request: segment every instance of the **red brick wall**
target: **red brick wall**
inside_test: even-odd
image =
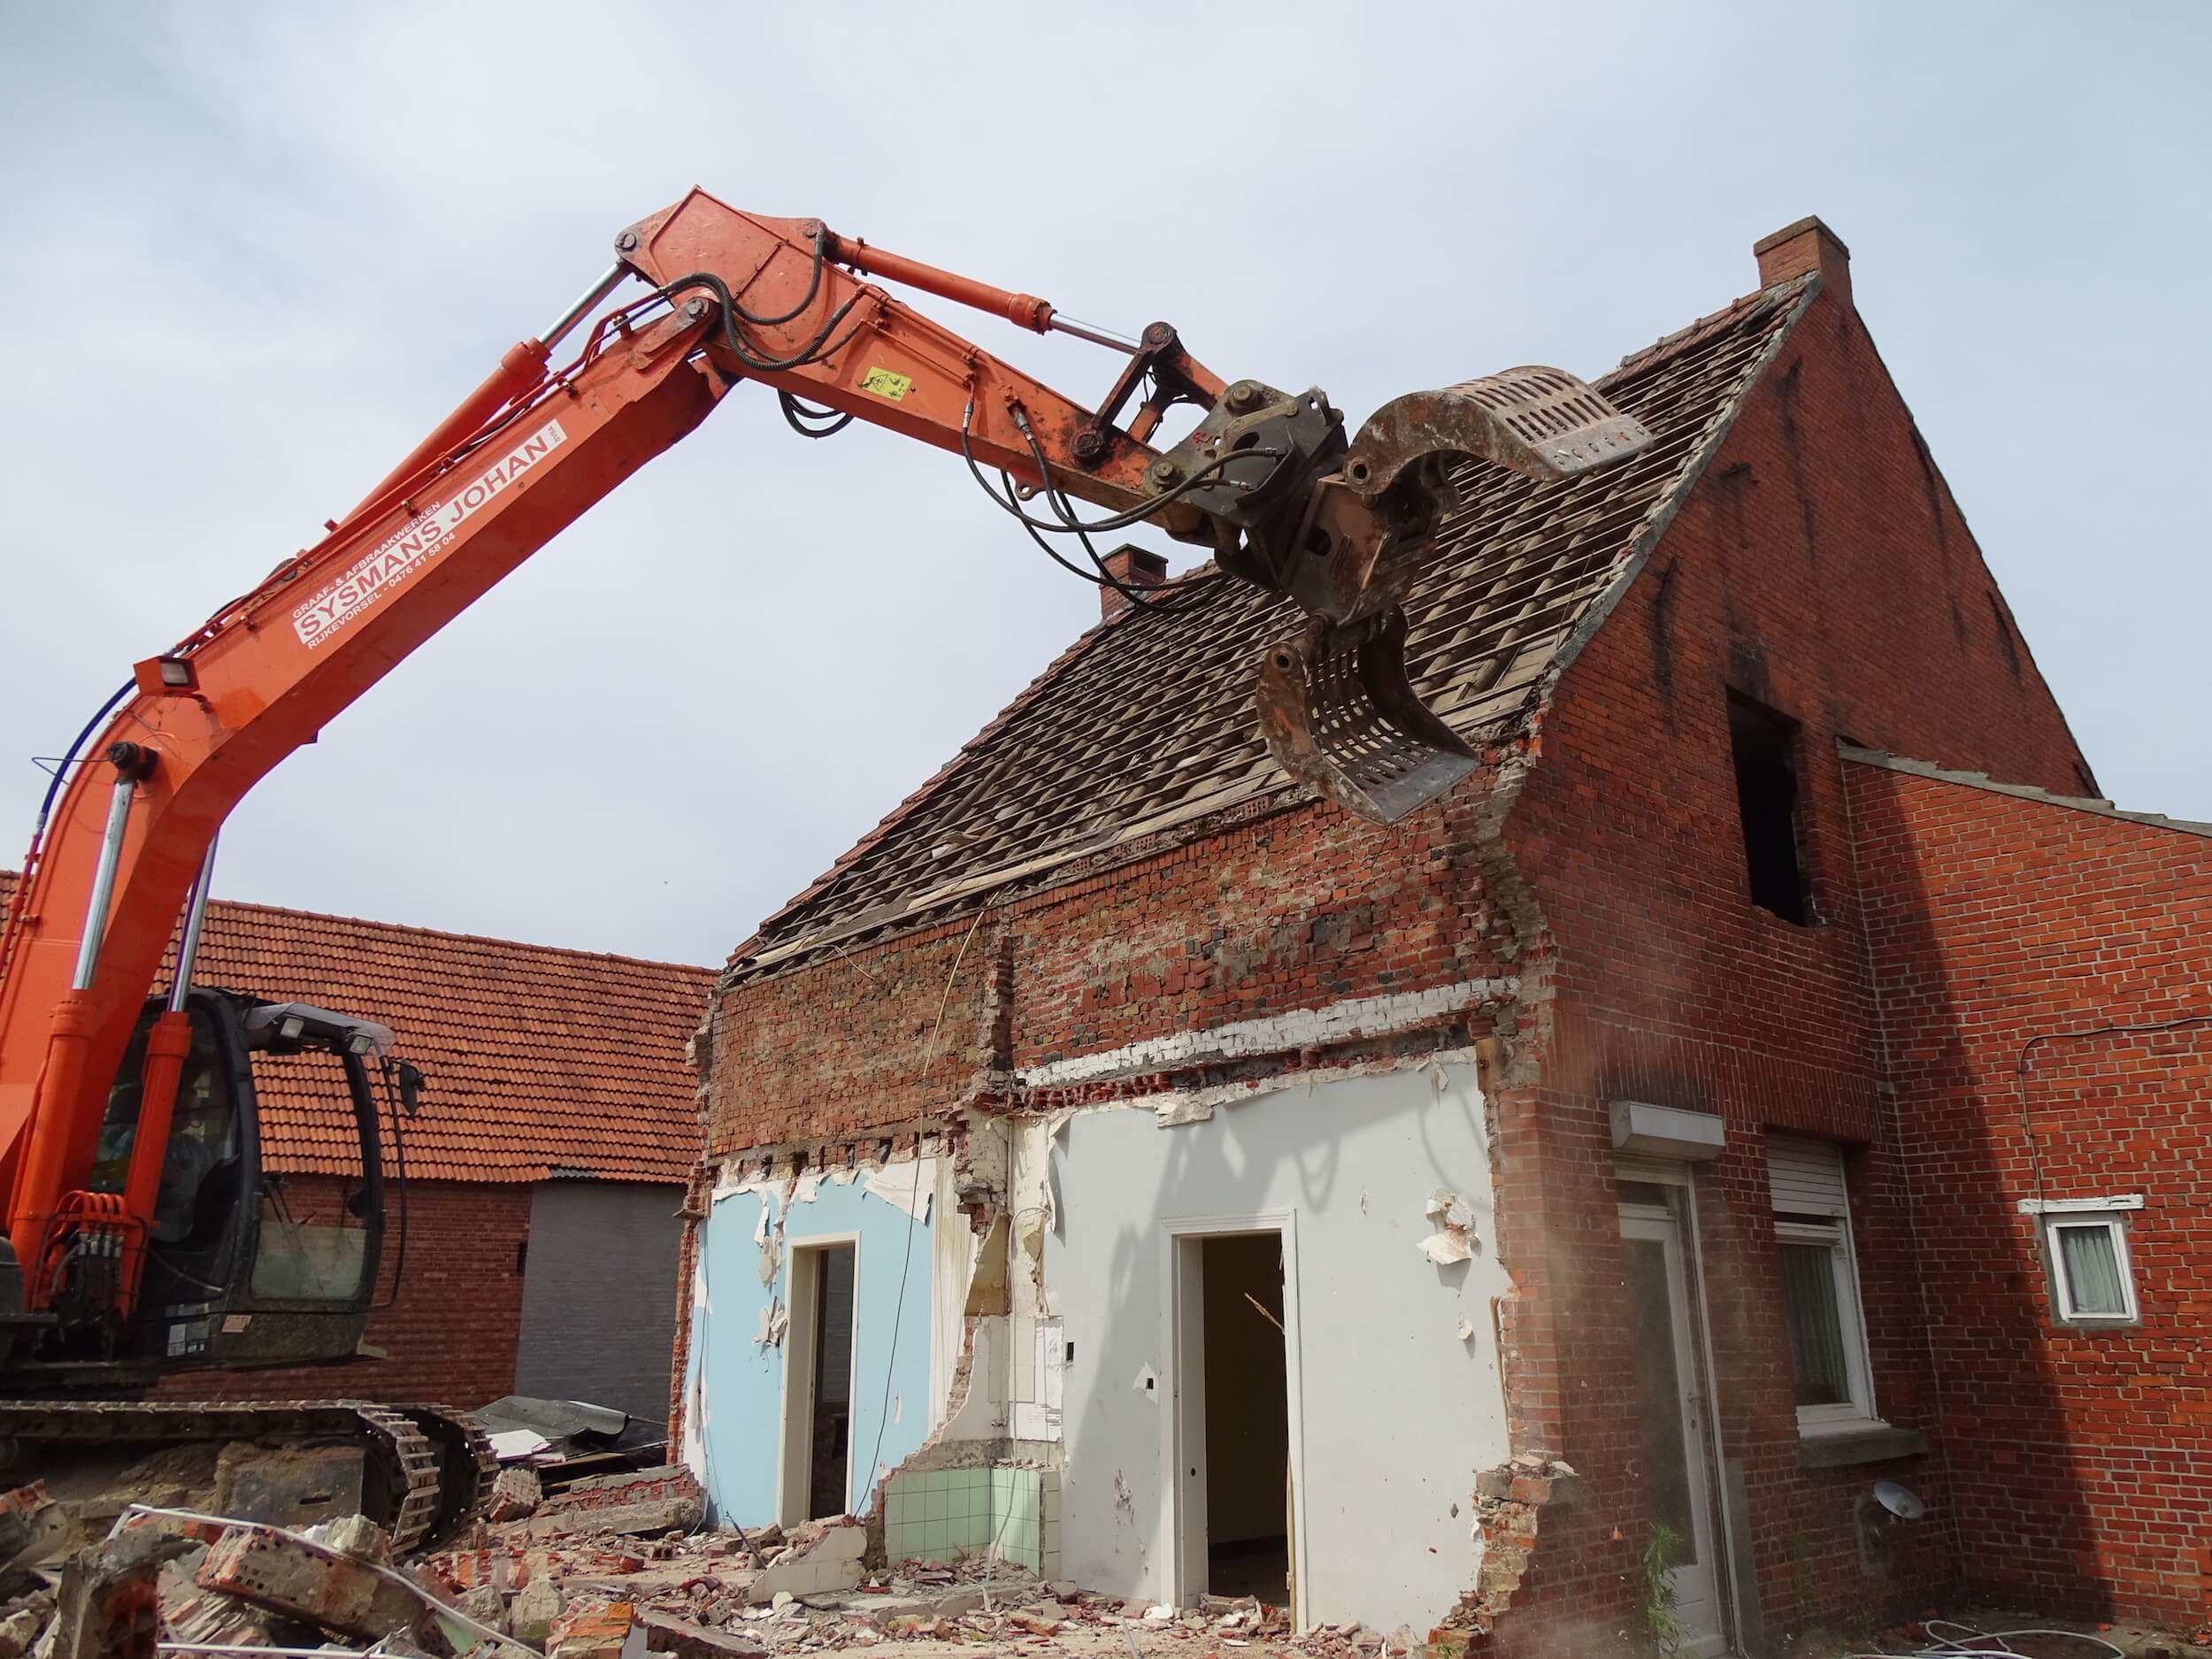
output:
[[[1877,1477],[1897,1476],[1940,1503],[1938,1457],[1824,1471],[1801,1470],[1764,1161],[1764,1132],[1782,1126],[1847,1143],[1878,1409],[1900,1426],[1937,1427],[1913,1270],[1914,1225],[1878,1092],[1881,1031],[1854,899],[1850,832],[1834,741],[1840,735],[2073,790],[2084,787],[2076,748],[1854,311],[1819,297],[1752,391],[1730,434],[1617,611],[1562,679],[1541,733],[1541,753],[1505,834],[1549,930],[1558,1023],[1531,1125],[1542,1148],[1540,1192],[1520,1194],[1535,1239],[1517,1239],[1502,1216],[1502,1251],[1550,1301],[1517,1356],[1541,1394],[1524,1405],[1526,1428],[1593,1479],[1588,1502],[1544,1517],[1545,1536],[1505,1634],[1540,1650],[1547,1609],[1632,1610],[1634,1557],[1642,1542],[1632,1372],[1625,1356],[1607,1104],[1621,1095],[1722,1114],[1730,1125],[1728,1155],[1697,1177],[1722,1439],[1728,1457],[1741,1460],[1760,1604],[1768,1634],[1897,1601],[1952,1571],[1947,1521],[1922,1525],[1881,1578],[1861,1574],[1851,1503]],[[1749,902],[1725,715],[1732,687],[1801,721],[1801,810],[1817,920],[1801,928]]]
[[[1020,1066],[1353,997],[1428,987],[1512,972],[1509,923],[1476,867],[1474,810],[1461,804],[1383,829],[1324,805],[1306,804],[1230,827],[1217,836],[995,907],[979,924],[970,917],[726,994],[714,1045],[710,1151],[876,1133],[948,1107],[979,1067],[996,1061]],[[1010,951],[1011,1018],[1001,1054],[979,1039],[979,1017]],[[921,1069],[941,1007],[946,1018],[927,1075]]]
[[[1899,1112],[1924,1227],[1922,1251],[1960,1538],[1970,1577],[2013,1600],[2193,1623],[2212,1614],[2212,1025],[2035,1042],[2021,1076],[2022,1049],[2039,1036],[2212,1015],[2212,839],[1876,767],[1847,764],[1843,772],[1859,833],[1867,918],[1896,1066]],[[2055,1324],[2037,1224],[2016,1207],[2026,1196],[2089,1197],[2143,1193],[2128,1233],[2143,1321],[2137,1329],[2084,1330]]]
[[[388,1357],[339,1364],[231,1373],[203,1372],[166,1379],[151,1396],[162,1399],[240,1399],[359,1398],[476,1407],[512,1392],[522,1306],[521,1248],[528,1235],[531,1189],[528,1185],[410,1181],[406,1254],[396,1305],[371,1317],[365,1341],[385,1351]],[[288,1188],[307,1210],[338,1185],[334,1179],[292,1176]],[[398,1202],[387,1193],[391,1216],[379,1296],[389,1295],[397,1246]]]

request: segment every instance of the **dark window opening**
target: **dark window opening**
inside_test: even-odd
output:
[[[1806,881],[1801,859],[1798,826],[1797,722],[1732,690],[1727,700],[1732,751],[1751,895],[1754,903],[1795,925],[1809,921]]]

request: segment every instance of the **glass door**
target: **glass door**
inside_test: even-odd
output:
[[[1620,1203],[1623,1259],[1640,1398],[1640,1443],[1647,1522],[1670,1534],[1674,1563],[1670,1575],[1686,1652],[1707,1659],[1726,1653],[1715,1562],[1717,1548],[1709,1492],[1705,1402],[1701,1394],[1680,1225],[1663,1188],[1648,1188],[1652,1201]]]

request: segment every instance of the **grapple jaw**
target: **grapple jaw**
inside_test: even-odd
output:
[[[1410,393],[1380,408],[1347,444],[1340,419],[1317,391],[1295,397],[1240,381],[1170,458],[1185,476],[1216,456],[1218,483],[1185,496],[1215,521],[1220,563],[1232,573],[1295,600],[1310,618],[1302,634],[1270,647],[1262,660],[1256,699],[1263,731],[1283,769],[1352,811],[1390,824],[1447,791],[1475,766],[1473,752],[1413,695],[1404,658],[1404,594],[1425,565],[1445,513],[1459,503],[1453,474],[1464,459],[1480,459],[1548,483],[1625,460],[1650,444],[1651,433],[1594,388],[1559,369],[1524,366],[1439,390]]]
[[[1477,764],[1474,752],[1414,695],[1404,662],[1405,615],[1395,606],[1342,626],[1315,618],[1300,635],[1271,645],[1262,658],[1255,699],[1262,731],[1286,772],[1353,813],[1379,824],[1392,823],[1451,788]]]

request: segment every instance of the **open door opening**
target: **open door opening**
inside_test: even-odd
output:
[[[779,1520],[784,1525],[844,1515],[849,1508],[856,1256],[856,1243],[843,1241],[795,1248],[790,1258],[781,1491]]]
[[[1284,1277],[1281,1234],[1268,1232],[1211,1236],[1192,1241],[1200,1257],[1205,1407],[1204,1447],[1206,1590],[1220,1596],[1255,1596],[1270,1605],[1290,1606],[1291,1583],[1288,1396],[1284,1324]]]
[[[1683,1187],[1625,1179],[1617,1183],[1626,1295],[1633,1340],[1646,1523],[1649,1539],[1665,1548],[1684,1654],[1694,1659],[1717,1659],[1729,1651],[1718,1568],[1719,1532],[1711,1501],[1710,1417],[1690,1290]]]

